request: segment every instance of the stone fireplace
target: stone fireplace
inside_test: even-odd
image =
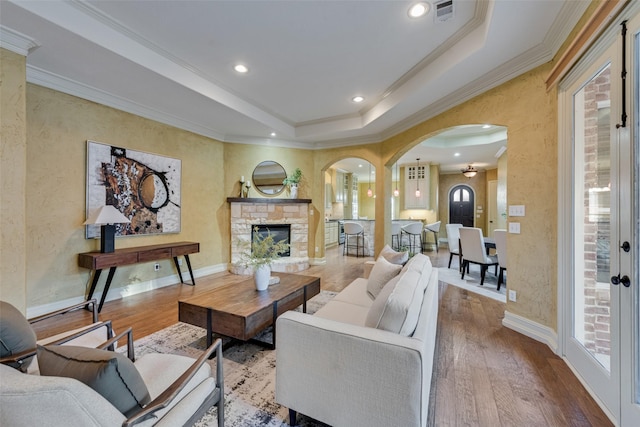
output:
[[[227,198],[231,206],[230,224],[231,236],[231,262],[229,271],[235,274],[252,275],[252,269],[238,265],[241,253],[246,247],[250,247],[253,225],[290,225],[290,256],[278,259],[272,266],[272,271],[294,273],[309,269],[308,244],[309,222],[309,209],[310,199],[289,199]]]

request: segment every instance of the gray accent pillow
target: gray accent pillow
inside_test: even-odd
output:
[[[394,277],[398,275],[402,267],[401,265],[394,264],[386,260],[384,257],[380,256],[376,261],[367,280],[367,292],[374,300],[386,284]]]
[[[383,257],[388,261],[394,264],[403,265],[408,261],[409,257],[409,251],[399,252],[394,250],[387,244],[381,251],[379,255]]]
[[[12,305],[4,301],[0,301],[0,357],[5,357],[14,355],[28,350],[32,350],[36,348],[36,335],[28,321],[20,311]],[[14,363],[8,365],[25,372],[34,357],[30,358],[24,359],[22,364]]]
[[[106,399],[128,418],[143,408],[151,399],[145,383],[133,363],[124,355],[110,351],[86,347],[51,345],[51,346],[37,346],[37,354],[40,371],[40,375],[68,377],[78,380],[92,388]]]

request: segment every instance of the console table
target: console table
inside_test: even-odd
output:
[[[171,243],[118,249],[110,253],[104,253],[97,251],[78,254],[78,266],[94,271],[89,293],[87,297],[87,301],[92,299],[96,286],[102,271],[105,268],[109,268],[109,271],[102,296],[98,308],[98,312],[100,312],[104,303],[107,294],[117,267],[158,260],[173,258],[181,283],[184,283],[178,260],[178,256],[184,256],[191,277],[192,285],[196,285],[192,270],[188,254],[199,253],[199,243],[195,242],[179,242]]]

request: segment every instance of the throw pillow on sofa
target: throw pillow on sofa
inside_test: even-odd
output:
[[[393,332],[405,336],[411,336],[416,328],[424,295],[425,288],[428,282],[425,278],[429,277],[431,270],[431,264],[429,258],[421,254],[417,254],[412,259],[408,268],[403,268],[403,271],[384,287],[370,308],[365,321],[365,326]]]
[[[403,265],[408,262],[409,256],[409,252],[407,251],[399,252],[394,250],[387,244],[382,250],[379,255],[383,257],[388,261],[394,264]]]
[[[73,378],[87,385],[99,393],[127,417],[132,416],[144,407],[151,399],[145,383],[133,363],[124,355],[110,351],[86,347],[50,345],[52,346],[37,346],[37,355],[41,375],[66,377]]]
[[[383,256],[379,256],[374,265],[368,278],[367,287],[367,291],[372,298],[375,299],[383,288],[390,280],[398,275],[402,267],[401,265],[394,264],[388,261]]]

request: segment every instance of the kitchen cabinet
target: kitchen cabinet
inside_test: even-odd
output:
[[[325,247],[330,247],[338,245],[339,229],[339,223],[336,221],[329,221],[325,223]]]
[[[404,209],[430,209],[429,165],[422,165],[418,166],[417,164],[412,166],[404,166]],[[420,196],[416,197],[416,190],[418,187],[420,191]]]

